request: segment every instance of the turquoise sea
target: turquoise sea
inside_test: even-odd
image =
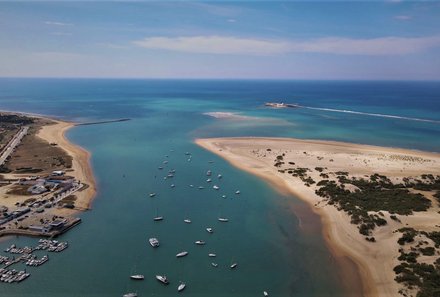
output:
[[[60,254],[53,255],[48,263],[38,268],[29,268],[32,277],[17,285],[0,283],[0,296],[119,296],[128,291],[136,291],[141,296],[176,296],[180,279],[188,284],[183,296],[262,296],[265,289],[272,296],[320,297],[325,296],[359,296],[358,285],[344,286],[339,267],[326,246],[321,234],[319,219],[298,199],[282,195],[257,178],[234,168],[225,161],[194,145],[193,140],[199,137],[242,136],[269,136],[326,139],[440,152],[440,82],[399,82],[212,80],[122,80],[74,79],[6,79],[0,79],[0,109],[36,113],[79,122],[125,118],[132,119],[126,122],[74,127],[67,135],[69,139],[90,151],[99,191],[91,211],[81,214],[82,224],[59,238],[70,243],[69,249]],[[262,107],[266,101],[282,101],[301,104],[305,108],[276,110]],[[13,243],[18,245],[35,244],[37,239],[20,237],[0,241],[0,252]],[[246,120],[220,119],[204,114],[209,112],[227,112],[247,116]],[[153,278],[157,274],[166,274],[172,283],[166,288]],[[206,170],[212,170],[214,183],[221,187],[217,192],[206,181]],[[136,272],[144,274],[147,279],[141,282],[131,281],[128,276]],[[153,250],[148,243],[149,237],[159,237],[161,247]],[[218,268],[211,267],[210,252],[217,253]],[[186,258],[176,259],[175,254],[183,250],[190,252]],[[174,178],[165,180],[164,176],[172,169],[177,170]],[[220,215],[229,218],[229,223],[219,223],[216,218]],[[161,223],[151,220],[157,213],[165,217]],[[195,246],[194,240],[206,240],[206,246]],[[228,269],[231,262],[238,262],[237,270]],[[215,228],[213,235],[206,232],[205,227]],[[192,224],[183,223],[185,217],[191,217]],[[149,192],[157,192],[157,197],[149,198]],[[217,174],[223,174],[221,181],[216,178]],[[240,189],[241,195],[233,194]]]

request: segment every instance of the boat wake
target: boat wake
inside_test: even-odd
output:
[[[357,111],[347,110],[343,110],[327,108],[309,107],[305,106],[301,106],[301,108],[316,110],[327,111],[331,112],[346,113],[359,115],[370,116],[396,119],[414,121],[433,123],[440,124],[440,121],[436,120],[419,118],[407,117],[394,115],[371,113]]]

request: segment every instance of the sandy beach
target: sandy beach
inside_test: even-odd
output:
[[[394,267],[398,264],[399,248],[397,241],[402,234],[394,231],[403,227],[411,227],[426,231],[440,231],[440,220],[439,207],[432,196],[428,197],[433,202],[431,208],[425,212],[417,212],[409,216],[399,216],[400,222],[390,219],[389,212],[383,212],[388,224],[375,230],[374,235],[376,242],[369,242],[360,234],[356,225],[350,223],[350,218],[345,212],[337,210],[334,206],[326,204],[321,197],[315,194],[316,184],[308,186],[299,178],[279,172],[279,168],[274,166],[274,161],[278,155],[284,154],[284,160],[292,161],[298,167],[311,168],[309,176],[315,180],[320,180],[319,172],[312,169],[318,167],[325,168],[328,172],[347,171],[351,176],[360,177],[377,173],[388,176],[392,180],[398,182],[404,177],[417,176],[424,174],[440,174],[440,154],[411,150],[345,143],[340,142],[278,138],[213,138],[195,140],[198,145],[222,157],[238,168],[260,177],[267,181],[279,191],[288,192],[308,203],[312,209],[321,217],[323,228],[323,235],[335,257],[348,257],[357,265],[362,281],[364,296],[400,296],[398,291],[404,287],[395,281]]]
[[[92,201],[96,194],[96,185],[90,162],[90,153],[81,147],[72,143],[66,138],[65,133],[75,125],[73,123],[50,119],[56,124],[50,125],[46,125],[41,128],[38,133],[37,136],[51,143],[55,143],[69,154],[73,158],[72,163],[72,170],[67,173],[78,180],[88,185],[86,189],[76,192],[77,199],[75,202],[76,208],[83,209],[89,209],[91,205]],[[72,211],[66,209],[66,211]]]

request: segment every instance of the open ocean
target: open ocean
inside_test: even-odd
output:
[[[319,219],[298,199],[284,196],[257,178],[234,168],[225,161],[195,145],[192,140],[201,137],[239,136],[270,136],[333,140],[440,152],[440,82],[360,82],[338,81],[189,80],[7,79],[0,79],[0,109],[36,113],[79,122],[124,118],[132,121],[76,127],[68,132],[68,139],[92,152],[92,163],[98,186],[98,194],[93,203],[93,210],[80,214],[84,222],[59,238],[71,245],[63,253],[52,255],[48,263],[40,267],[27,269],[32,275],[20,284],[0,284],[0,296],[85,296],[120,296],[127,291],[137,291],[140,296],[176,296],[180,279],[188,285],[182,296],[261,296],[264,289],[272,296],[316,297],[327,296],[342,297],[345,291],[338,268],[321,235]],[[0,241],[0,253],[13,242],[19,246],[35,245],[37,238],[13,238]],[[281,101],[300,104],[304,108],[292,109],[268,109],[263,106],[266,101]],[[248,117],[244,121],[232,117],[220,119],[204,114],[211,112],[227,112]],[[166,288],[153,278],[157,274],[166,274],[172,283]],[[152,249],[148,242],[149,237],[158,237],[162,245],[157,249]],[[130,281],[129,274],[142,273],[147,278],[140,282]],[[219,267],[212,268],[210,252],[216,252]],[[171,168],[176,170],[175,178],[167,180],[163,178]],[[205,172],[209,169],[213,172],[213,183],[207,184]],[[176,259],[175,254],[183,250],[189,251],[188,257]],[[152,222],[156,214],[164,215],[164,222]],[[228,223],[217,222],[218,215],[230,218]],[[206,246],[195,246],[194,240],[206,240]],[[347,295],[357,296],[358,288],[352,288]],[[232,262],[238,262],[237,270],[228,269]],[[214,227],[214,234],[207,234],[205,227]],[[188,215],[193,224],[184,224],[183,219]],[[212,189],[212,184],[220,185],[219,192]],[[149,198],[149,192],[157,192],[157,197]],[[221,181],[216,179],[217,174],[223,174]],[[185,152],[192,153],[191,161]],[[240,189],[241,195],[233,194]]]

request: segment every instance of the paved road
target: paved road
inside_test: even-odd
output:
[[[2,152],[0,158],[0,166],[4,164],[7,158],[11,155],[14,150],[20,143],[23,137],[27,134],[29,127],[25,126],[27,127],[22,127],[19,132],[15,135]]]

